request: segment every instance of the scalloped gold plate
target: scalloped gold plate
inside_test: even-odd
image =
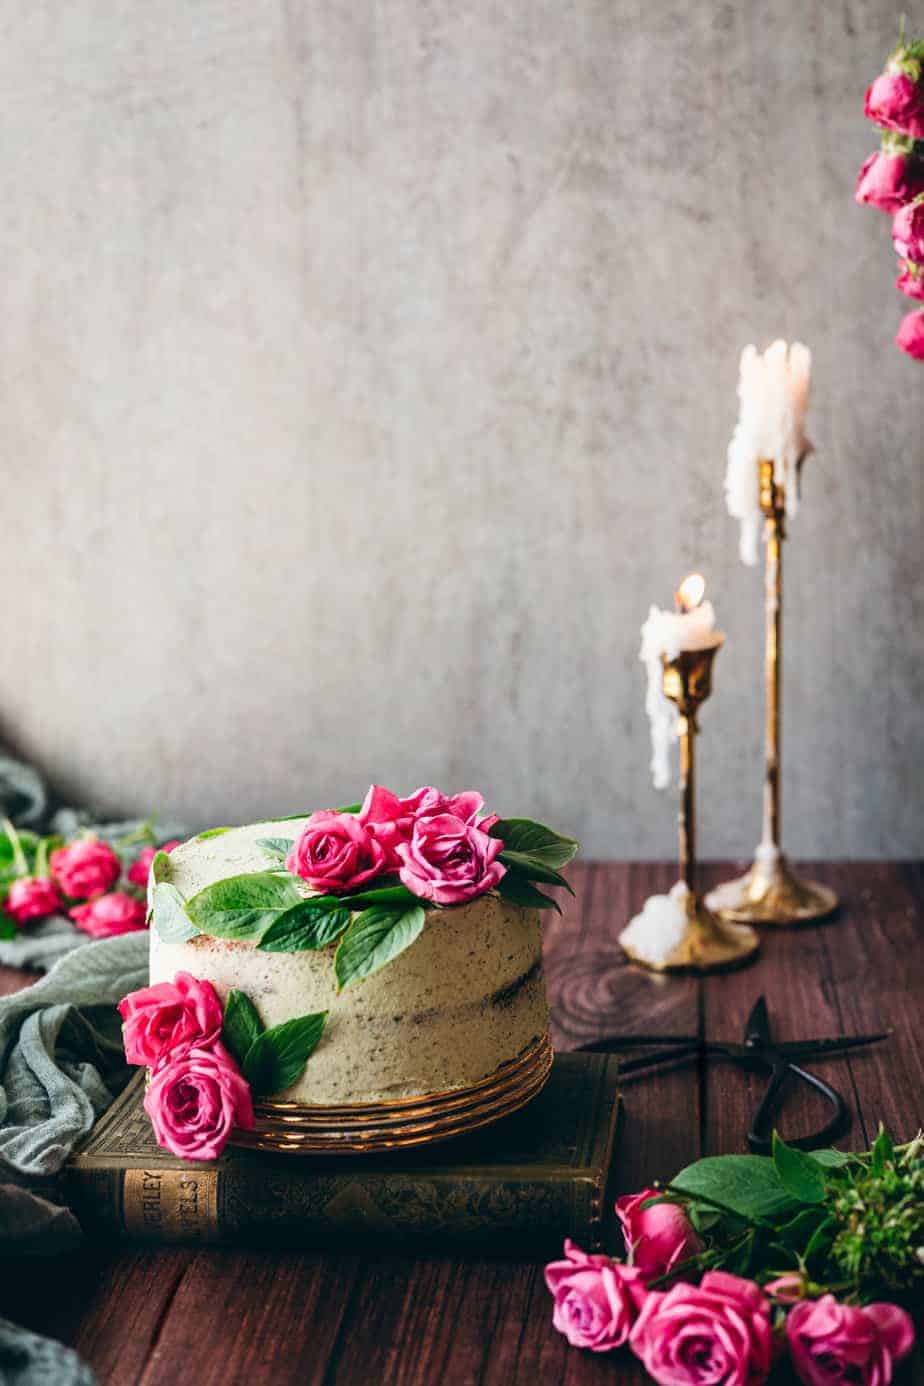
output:
[[[299,1154],[360,1154],[402,1149],[430,1144],[474,1131],[522,1108],[543,1089],[552,1068],[552,1047],[547,1032],[531,1043],[517,1058],[501,1066],[493,1075],[467,1088],[410,1098],[368,1104],[316,1106],[294,1103],[255,1102],[255,1128],[249,1131],[234,1129],[232,1144],[251,1149]]]

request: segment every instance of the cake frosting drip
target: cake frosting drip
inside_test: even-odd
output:
[[[254,944],[200,936],[183,943],[165,943],[151,932],[151,983],[169,980],[181,969],[213,984],[223,1000],[233,987],[248,993],[267,1027],[314,1011],[329,1011],[326,1029],[300,1080],[274,1099],[328,1105],[415,1097],[465,1087],[487,1077],[546,1032],[548,1016],[541,962],[541,934],[538,915],[488,893],[465,905],[428,910],[425,928],[415,943],[376,974],[337,994],[332,963],[336,945],[314,952],[277,953],[260,951]],[[297,836],[304,819],[252,825],[183,844],[170,855],[169,878],[187,899],[212,882],[234,875],[268,869],[274,864],[257,844],[259,838]]]

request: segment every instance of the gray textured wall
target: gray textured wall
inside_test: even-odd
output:
[[[0,426],[2,437],[0,735],[44,765],[64,793],[108,809],[160,808],[194,823],[230,821],[353,798],[373,774],[388,784],[481,785],[500,809],[531,813],[579,833],[592,854],[659,856],[673,850],[673,802],[650,788],[638,629],[651,600],[666,601],[683,572],[701,566],[729,638],[702,721],[701,848],[709,855],[749,853],[758,835],[761,709],[761,578],[736,562],[736,530],[723,511],[722,478],[741,345],[783,334],[811,344],[816,365],[804,507],[788,549],[785,834],[795,854],[906,855],[921,851],[922,370],[890,345],[900,316],[885,217],[852,205],[853,178],[874,137],[861,118],[863,89],[896,36],[895,0],[768,4],[381,0],[367,7],[320,0],[5,1],[0,50]]]

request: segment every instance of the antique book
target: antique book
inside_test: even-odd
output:
[[[86,1231],[160,1242],[261,1244],[274,1246],[407,1248],[537,1256],[553,1255],[568,1236],[588,1250],[600,1248],[614,1197],[608,1186],[619,1113],[616,1059],[605,1055],[559,1054],[543,1092],[524,1109],[493,1126],[446,1143],[390,1155],[327,1157],[266,1153],[228,1146],[216,1163],[197,1164],[181,1161],[158,1147],[142,1105],[143,1075],[137,1075],[64,1170],[64,1193]]]

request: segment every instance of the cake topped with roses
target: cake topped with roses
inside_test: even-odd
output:
[[[545,1039],[548,1017],[541,963],[540,911],[559,907],[549,888],[569,887],[561,872],[577,851],[577,842],[531,820],[490,814],[478,791],[446,794],[428,785],[405,797],[373,784],[361,803],[242,827],[213,829],[152,858],[148,883],[152,985],[126,997],[121,1005],[127,1059],[150,1070],[145,1103],[161,1145],[189,1159],[214,1159],[229,1138],[252,1127],[261,1103],[285,1103],[312,1110],[417,1099],[474,1087]]]

